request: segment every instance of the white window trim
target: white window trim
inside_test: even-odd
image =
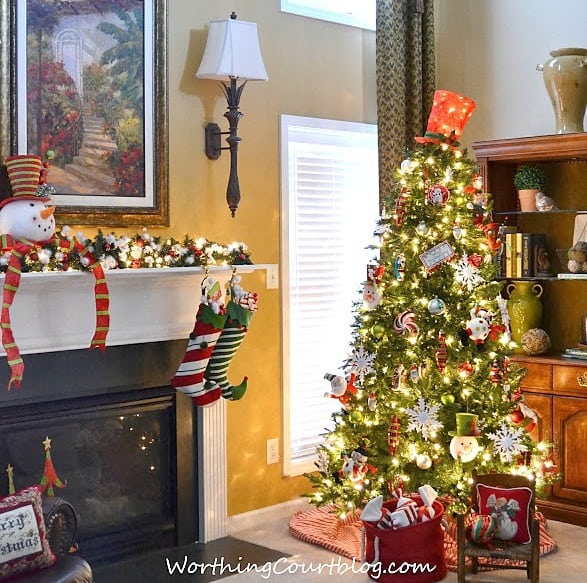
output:
[[[375,0],[323,0],[319,2],[316,0],[281,0],[281,11],[284,12],[359,28],[375,31],[376,27],[375,8]],[[369,10],[364,9],[368,6]]]
[[[289,169],[289,135],[291,126],[308,126],[321,129],[354,131],[358,134],[377,134],[377,125],[288,115],[282,114],[280,118],[280,152],[281,174],[281,267],[282,295],[281,299],[282,315],[282,343],[283,399],[283,476],[294,476],[309,472],[316,471],[316,455],[305,461],[293,461],[291,457],[290,424],[291,389],[289,382],[291,372],[289,359],[290,349],[290,325],[289,300],[290,278],[289,243],[291,234],[289,230],[289,200],[288,196],[290,176]],[[327,392],[328,386],[325,380],[325,387],[324,392]]]

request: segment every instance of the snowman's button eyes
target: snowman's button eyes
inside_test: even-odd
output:
[[[30,202],[29,205],[30,207],[34,207],[34,203],[32,202]]]

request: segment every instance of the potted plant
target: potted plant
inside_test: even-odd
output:
[[[522,164],[517,167],[516,172],[513,179],[514,185],[517,189],[520,202],[521,211],[536,211],[536,194],[543,190],[545,181],[543,168],[537,165],[527,164]]]

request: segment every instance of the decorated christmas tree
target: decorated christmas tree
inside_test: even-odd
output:
[[[315,489],[310,498],[315,505],[334,504],[341,516],[381,494],[387,498],[398,485],[410,492],[427,483],[439,493],[463,502],[470,491],[470,477],[474,467],[483,473],[494,471],[525,474],[536,480],[537,489],[555,476],[548,444],[534,442],[530,435],[538,417],[525,403],[519,386],[525,372],[508,358],[515,346],[509,333],[507,303],[500,295],[502,284],[497,279],[497,259],[502,247],[497,235],[499,225],[492,221],[491,196],[485,192],[475,164],[457,142],[476,105],[464,96],[437,90],[425,135],[417,138],[414,150],[395,172],[393,192],[388,193],[376,231],[379,241],[378,258],[368,267],[362,302],[357,304],[350,353],[339,375],[325,370],[334,392],[341,399],[342,409],[333,415],[334,426],[319,449],[318,473],[308,475]]]

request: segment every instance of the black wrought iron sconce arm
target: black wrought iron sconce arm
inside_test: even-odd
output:
[[[229,123],[229,131],[222,132],[220,126],[213,122],[207,124],[205,128],[205,152],[207,157],[212,160],[217,160],[221,155],[221,150],[230,150],[230,171],[226,199],[233,218],[241,199],[237,167],[238,153],[238,147],[241,140],[237,133],[239,120],[245,115],[239,109],[240,98],[246,81],[237,87],[237,78],[231,77],[230,85],[220,82],[224,90],[228,105],[228,109],[224,114]],[[227,135],[226,141],[229,146],[221,147],[221,135]]]

